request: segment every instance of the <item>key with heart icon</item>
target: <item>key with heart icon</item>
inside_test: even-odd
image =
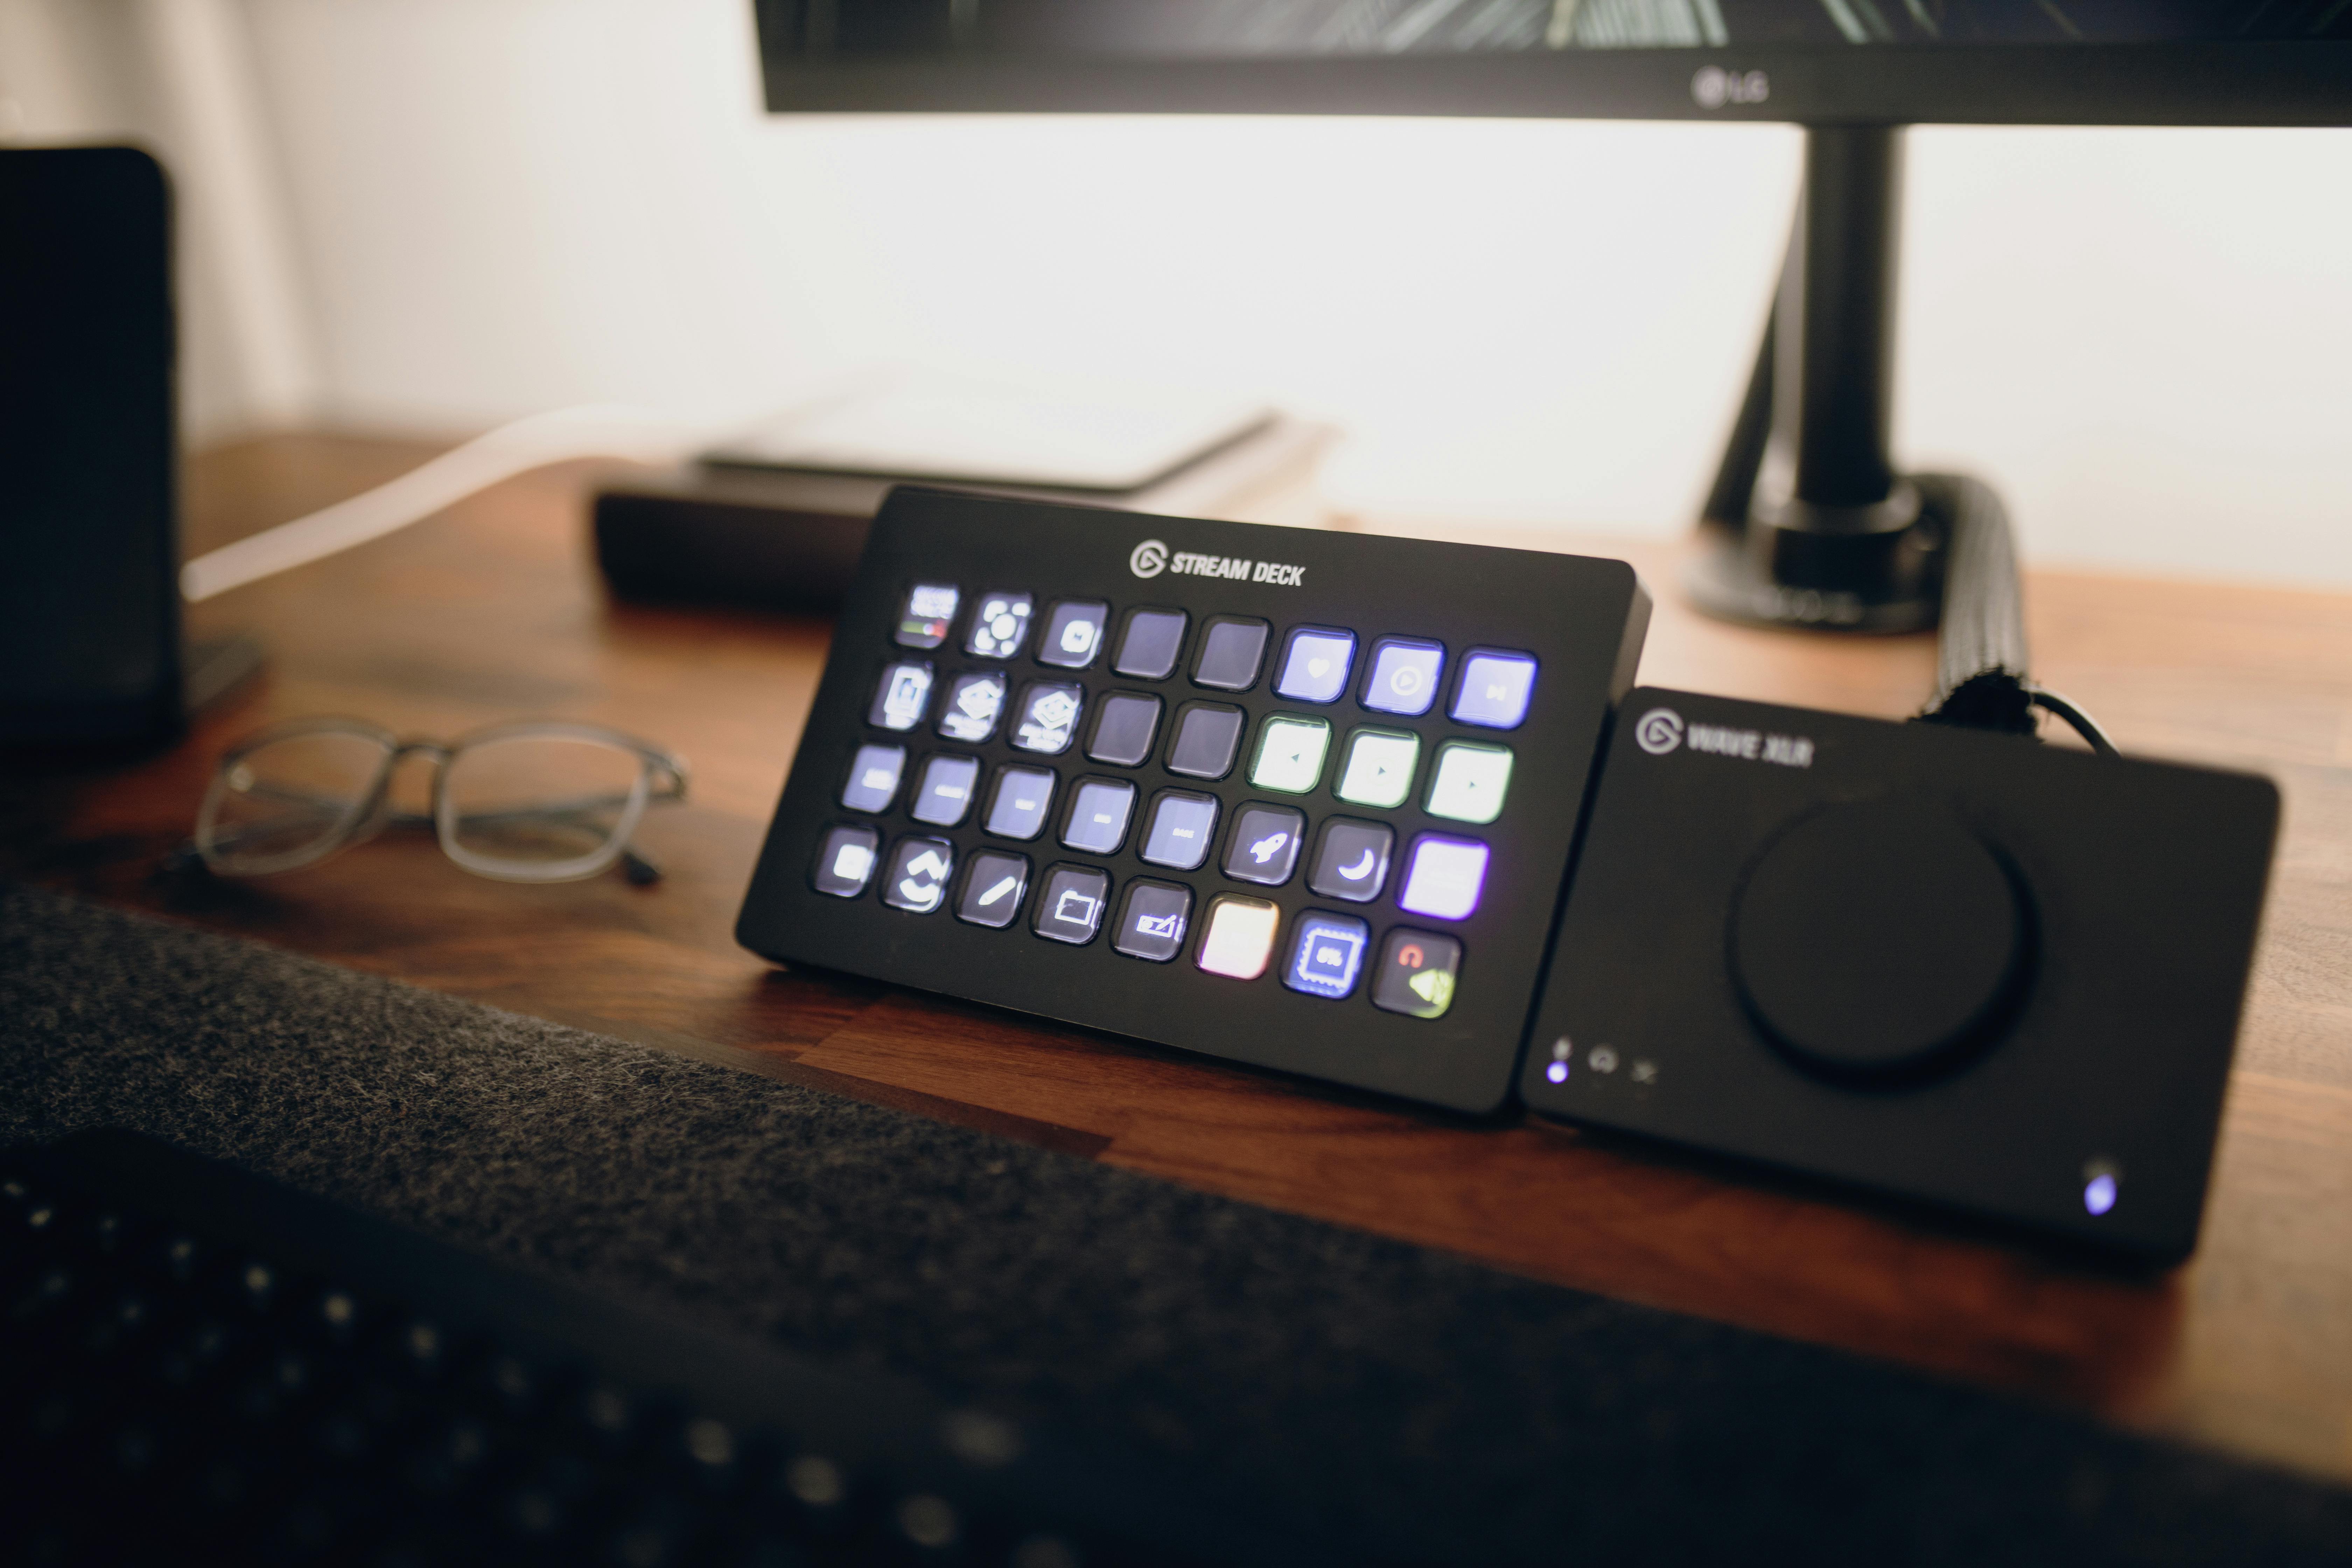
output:
[[[1342,630],[1307,626],[1291,631],[1275,691],[1285,700],[1313,703],[1328,703],[1337,700],[1347,689],[1356,643],[1354,634]]]

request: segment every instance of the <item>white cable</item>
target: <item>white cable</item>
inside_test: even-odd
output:
[[[714,439],[724,426],[625,405],[587,405],[531,415],[488,432],[373,489],[188,561],[181,570],[184,598],[192,604],[396,531],[508,478],[558,461],[603,457],[652,463],[678,462]]]

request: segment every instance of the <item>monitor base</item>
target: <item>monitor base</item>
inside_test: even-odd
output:
[[[1898,635],[1935,629],[1939,620],[1939,598],[1933,591],[1887,601],[1868,602],[1849,591],[1793,586],[1776,581],[1753,557],[1743,541],[1734,538],[1715,542],[1687,571],[1684,584],[1695,606],[1713,618],[1749,625],[1869,635]]]
[[[1768,510],[1760,509],[1741,528],[1708,525],[1709,548],[1685,574],[1685,587],[1696,607],[1714,617],[1748,624],[1883,635],[1930,630],[1940,617],[1950,519],[1908,479],[1900,479],[1882,502],[1864,507],[1825,507],[1791,500]]]

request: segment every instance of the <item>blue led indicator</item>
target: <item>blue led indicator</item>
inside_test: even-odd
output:
[[[2084,1204],[2088,1213],[2095,1216],[2104,1215],[2114,1207],[2117,1195],[2117,1184],[2114,1175],[2103,1172],[2092,1177],[2084,1188]]]

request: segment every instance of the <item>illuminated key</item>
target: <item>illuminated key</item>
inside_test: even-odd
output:
[[[1021,907],[1028,881],[1029,863],[1025,857],[993,851],[982,851],[973,855],[964,879],[963,891],[956,911],[959,919],[972,924],[999,929],[1012,924]]]
[[[1181,953],[1187,931],[1192,901],[1192,891],[1180,885],[1139,879],[1130,883],[1113,942],[1114,949],[1124,955],[1157,963],[1170,962]]]
[[[927,914],[938,909],[943,901],[955,860],[954,846],[945,840],[924,837],[908,837],[895,846],[882,883],[883,902],[912,913]]]
[[[1410,795],[1420,746],[1419,737],[1408,732],[1359,729],[1349,737],[1341,774],[1334,792],[1340,799],[1361,805],[1387,808],[1401,805]]]
[[[1277,695],[1291,700],[1317,703],[1334,702],[1348,688],[1356,643],[1352,632],[1303,626],[1291,633],[1276,689]]]
[[[838,898],[856,898],[868,887],[878,853],[879,837],[874,828],[859,826],[834,826],[822,841],[810,879],[816,891]]]
[[[1279,911],[1275,905],[1263,900],[1223,894],[1211,902],[1204,923],[1205,932],[1196,961],[1198,967],[1208,973],[1242,980],[1253,980],[1264,973],[1268,966],[1279,921]]]
[[[976,792],[981,765],[976,758],[943,754],[931,757],[923,767],[918,790],[908,812],[916,820],[940,826],[954,826],[961,823],[970,809]]]
[[[1252,803],[1236,812],[1223,863],[1225,874],[1235,879],[1278,887],[1289,879],[1298,857],[1306,826],[1304,815],[1289,807]]]
[[[1457,921],[1468,918],[1479,906],[1490,858],[1490,847],[1484,842],[1425,834],[1415,840],[1409,854],[1407,869],[1398,900],[1401,908],[1433,918]]]
[[[969,672],[956,677],[951,684],[937,727],[940,734],[950,739],[977,744],[993,737],[1005,699],[1007,679],[1003,670]]]
[[[1516,729],[1527,717],[1538,665],[1531,655],[1498,650],[1475,650],[1465,657],[1462,681],[1449,713],[1458,722],[1496,729]]]
[[[911,730],[920,723],[928,708],[934,677],[931,664],[909,660],[889,665],[884,671],[868,710],[868,723],[880,728],[902,731]]]
[[[1282,979],[1289,989],[1328,999],[1343,999],[1353,992],[1362,968],[1369,940],[1369,927],[1360,919],[1309,911],[1297,921],[1290,959]]]
[[[1063,668],[1082,668],[1092,663],[1101,645],[1108,618],[1108,605],[1098,601],[1063,601],[1050,609],[1036,656],[1041,663]]]
[[[1022,649],[1034,605],[1031,595],[999,591],[983,595],[976,610],[965,645],[966,651],[980,658],[1010,659]]]
[[[1109,876],[1098,868],[1062,864],[1045,873],[1033,921],[1033,930],[1042,938],[1081,946],[1091,942],[1102,924],[1109,889]]]
[[[1320,781],[1330,736],[1329,725],[1322,720],[1276,715],[1265,721],[1248,778],[1255,788],[1291,794],[1306,794],[1315,789]]]
[[[1392,637],[1374,645],[1371,668],[1362,699],[1363,705],[1371,710],[1414,717],[1428,711],[1435,700],[1445,658],[1442,644]]]
[[[1115,853],[1123,842],[1135,798],[1134,785],[1123,782],[1097,780],[1081,782],[1075,789],[1061,840],[1066,847],[1104,855]]]
[[[1506,747],[1451,741],[1439,747],[1425,807],[1431,816],[1475,824],[1494,822],[1503,807],[1513,767],[1513,752]]]
[[[908,756],[904,747],[866,744],[858,748],[840,797],[842,805],[855,810],[872,813],[887,812],[896,796]]]
[[[951,584],[917,584],[911,587],[902,605],[899,621],[893,638],[901,647],[926,649],[936,648],[945,642],[960,605],[960,590]]]
[[[1214,796],[1168,791],[1155,799],[1144,843],[1139,852],[1141,858],[1153,864],[1185,870],[1196,869],[1209,856],[1219,805]]]
[[[1045,825],[1054,791],[1055,775],[1047,770],[1014,766],[1000,770],[985,821],[988,832],[1005,837],[1026,840],[1035,838]]]
[[[1426,1020],[1441,1016],[1447,1011],[1455,994],[1463,949],[1459,941],[1439,933],[1401,928],[1391,932],[1384,944],[1372,985],[1372,1003],[1384,1010]]]

